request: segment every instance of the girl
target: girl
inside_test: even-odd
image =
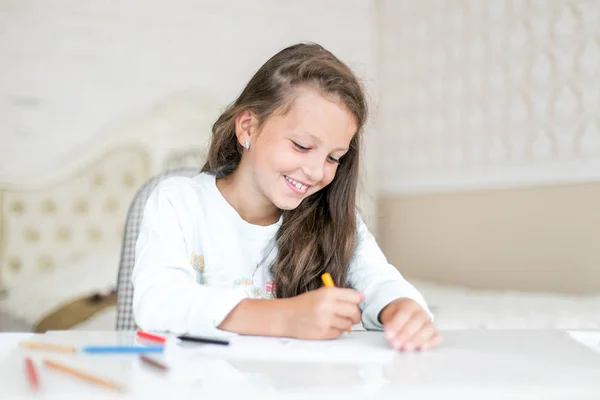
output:
[[[359,169],[360,137],[367,115],[367,105],[361,85],[348,67],[318,44],[299,44],[284,49],[266,62],[256,73],[239,96],[214,123],[207,161],[200,174],[192,178],[179,177],[164,179],[152,193],[146,205],[136,248],[135,266],[132,276],[134,318],[141,329],[193,334],[212,334],[222,331],[251,335],[282,336],[306,339],[334,339],[354,325],[361,321],[366,329],[383,329],[393,348],[405,350],[432,348],[439,344],[440,338],[431,322],[431,315],[423,298],[386,259],[358,214],[355,205]],[[327,271],[333,276],[337,288],[322,288],[321,277]]]

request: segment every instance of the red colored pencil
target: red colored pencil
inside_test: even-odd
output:
[[[37,391],[40,387],[38,374],[34,364],[31,359],[28,357],[26,358],[25,359],[25,367],[28,380],[30,386],[33,390]]]
[[[166,343],[166,338],[164,337],[154,335],[140,331],[137,331],[137,336],[144,339],[156,342],[162,343]]]

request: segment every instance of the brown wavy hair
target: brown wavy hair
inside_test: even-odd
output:
[[[331,273],[336,286],[347,287],[347,271],[356,247],[356,197],[359,171],[360,137],[368,114],[366,98],[362,86],[349,67],[320,45],[312,43],[301,43],[286,48],[274,55],[255,73],[237,99],[227,107],[212,127],[212,137],[207,160],[201,171],[215,174],[217,179],[227,176],[237,168],[242,156],[242,149],[236,137],[235,126],[236,117],[241,113],[250,110],[257,118],[259,131],[269,116],[276,112],[284,115],[293,105],[293,89],[301,86],[314,89],[324,96],[340,101],[354,116],[357,128],[347,152],[342,158],[332,183],[303,200],[296,209],[283,211],[283,222],[276,236],[277,256],[271,268],[277,298],[287,298],[321,287],[321,275],[325,272]]]

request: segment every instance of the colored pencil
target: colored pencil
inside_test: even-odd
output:
[[[144,355],[141,355],[140,358],[142,362],[150,366],[160,370],[163,371],[167,371],[168,367],[165,365],[159,362],[158,361]]]
[[[140,331],[137,331],[137,336],[143,339],[144,339],[160,343],[164,343],[166,342],[166,338],[164,337],[155,335]]]
[[[322,281],[325,287],[329,288],[333,288],[336,286],[335,285],[331,276],[330,273],[325,273],[321,276],[322,280]],[[351,328],[350,328],[346,331],[349,333],[351,332]]]
[[[92,354],[99,354],[122,353],[132,353],[136,354],[145,353],[160,353],[164,352],[164,346],[89,346],[81,348],[81,352]]]
[[[37,350],[57,352],[66,353],[77,353],[77,348],[70,346],[64,346],[47,343],[25,342],[20,342],[20,347],[32,350]]]
[[[25,366],[28,382],[30,386],[33,390],[38,391],[40,387],[39,378],[36,367],[35,366],[32,360],[28,357],[26,358],[25,359]]]
[[[43,362],[46,367],[52,370],[66,374],[75,377],[92,384],[120,392],[124,389],[119,385],[109,381],[103,378],[100,378],[90,374],[62,364],[49,360],[44,360]]]
[[[177,336],[177,338],[183,341],[195,342],[200,343],[210,344],[225,345],[229,345],[229,341],[220,339],[201,337],[196,336],[180,335],[182,336]]]

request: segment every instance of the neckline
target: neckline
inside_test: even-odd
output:
[[[257,239],[267,237],[272,237],[276,234],[282,223],[283,219],[283,213],[277,222],[266,226],[252,224],[243,219],[234,207],[227,201],[218,188],[216,184],[216,175],[209,174],[210,183],[209,187],[219,206],[229,220],[233,221],[240,232],[247,236]]]

